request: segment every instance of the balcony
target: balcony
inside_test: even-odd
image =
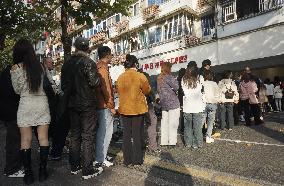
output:
[[[242,4],[235,0],[227,1],[227,3],[221,4],[222,12],[222,16],[221,14],[222,19],[221,23],[219,23],[217,28],[218,38],[221,38],[238,34],[270,26],[279,24],[284,22],[284,18],[282,14],[278,13],[281,9],[283,11],[284,0],[275,1],[275,4],[269,4],[270,1],[262,0],[251,0],[255,3],[248,8],[248,5],[244,3]],[[231,9],[227,7],[232,7],[232,3],[236,5]],[[248,11],[253,9],[250,7],[254,7],[253,10],[255,11]],[[229,16],[233,14],[235,16]]]
[[[90,38],[91,43],[92,45],[96,45],[104,42],[107,38],[107,34],[104,32],[99,32],[97,33]]]
[[[143,19],[146,21],[148,21],[155,18],[155,15],[156,17],[159,11],[159,6],[157,5],[152,5],[148,7],[143,10]]]
[[[121,33],[129,30],[129,21],[127,20],[123,20],[125,21],[121,21],[117,23],[114,25],[115,29],[118,34],[122,34]]]
[[[142,25],[146,22],[149,22],[154,21],[158,19],[162,19],[163,17],[171,15],[178,11],[184,10],[192,14],[197,14],[196,9],[197,11],[197,4],[192,3],[195,1],[191,0],[180,0],[178,1],[174,0],[170,0],[160,5],[151,5],[148,7],[142,10],[142,14],[140,14],[137,16],[130,18],[129,23],[129,29],[131,30],[137,28]]]

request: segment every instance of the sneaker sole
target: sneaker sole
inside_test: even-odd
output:
[[[82,169],[75,171],[71,171],[72,176],[73,175],[76,175],[82,171]]]
[[[95,177],[99,175],[104,171],[100,170],[98,170],[100,171],[91,175],[86,176],[82,176],[83,179],[85,180]]]

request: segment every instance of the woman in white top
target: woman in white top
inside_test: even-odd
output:
[[[43,84],[44,70],[39,61],[37,61],[34,49],[31,43],[25,39],[20,39],[15,45],[13,49],[13,62],[14,64],[10,72],[13,87],[16,93],[20,95],[20,100],[17,115],[17,122],[21,135],[21,151],[23,163],[25,171],[24,181],[26,184],[30,184],[34,182],[34,179],[31,167],[31,153],[32,131],[32,126],[37,126],[38,138],[40,145],[40,157],[39,180],[43,181],[47,179],[47,174],[46,167],[49,150],[48,133],[48,127],[51,119],[47,97],[43,89]]]
[[[203,125],[202,120],[204,110],[206,105],[204,101],[202,91],[203,77],[198,75],[198,69],[195,61],[191,61],[187,66],[186,72],[182,79],[181,85],[184,92],[183,102],[184,122],[184,139],[187,147],[191,147],[195,149],[202,147],[203,143],[203,138],[202,129]]]
[[[281,100],[283,96],[282,90],[283,91],[281,88],[280,83],[279,83],[277,84],[276,85],[273,92],[274,92],[274,96],[276,107],[276,111],[278,112],[282,110]]]
[[[214,140],[211,135],[212,135],[213,126],[215,122],[215,118],[217,107],[218,102],[219,104],[220,98],[220,90],[216,82],[213,81],[213,73],[209,70],[205,70],[204,73],[204,80],[205,80],[203,84],[204,86],[204,91],[206,106],[205,110],[205,114],[207,121],[207,128],[206,139],[206,143],[210,143],[214,142]]]
[[[219,83],[218,85],[220,89],[220,113],[221,127],[222,131],[226,126],[229,130],[232,130],[234,123],[233,108],[234,104],[238,103],[239,99],[239,95],[237,87],[234,81],[232,80],[233,74],[231,71],[227,71],[226,73],[225,71],[224,77]]]
[[[266,93],[268,100],[268,101],[270,105],[270,110],[268,111],[274,111],[276,110],[276,106],[274,100],[274,87],[273,83],[269,80],[271,79],[267,79],[264,81],[266,88]]]

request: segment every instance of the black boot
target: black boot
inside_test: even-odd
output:
[[[25,184],[32,184],[34,181],[33,173],[31,167],[31,149],[25,149],[21,150],[21,152],[24,168],[25,175],[23,179]]]
[[[39,181],[41,182],[46,180],[48,176],[47,169],[46,170],[48,156],[49,152],[49,146],[40,146],[40,160],[39,175]]]

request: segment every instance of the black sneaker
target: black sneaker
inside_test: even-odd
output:
[[[93,169],[89,172],[85,174],[83,174],[82,178],[85,180],[92,178],[97,176],[103,172],[103,170],[100,166],[100,168],[95,168]]]
[[[71,167],[71,173],[72,175],[76,175],[82,171],[82,170],[81,166],[79,166],[73,169]]]

